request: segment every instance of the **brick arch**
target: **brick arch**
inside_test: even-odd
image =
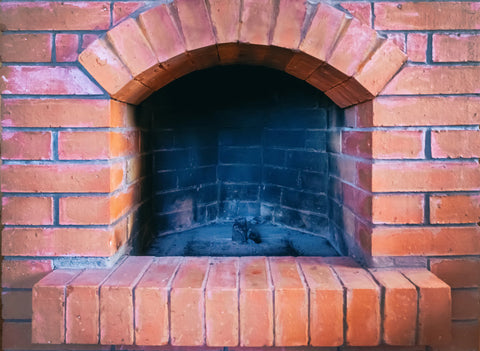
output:
[[[186,0],[177,0],[170,4],[163,4],[143,12],[136,19],[130,18],[107,32],[106,36],[95,41],[79,56],[79,61],[106,91],[116,100],[133,104],[138,104],[155,91],[176,79],[193,71],[217,65],[238,64],[263,65],[281,70],[307,82],[324,92],[340,107],[351,106],[371,99],[377,95],[405,62],[406,56],[392,41],[381,38],[376,31],[338,9],[324,3],[309,5],[300,0]]]

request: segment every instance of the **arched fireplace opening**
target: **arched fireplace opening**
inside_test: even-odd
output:
[[[135,246],[137,252],[151,255],[216,256],[269,255],[315,255],[334,256],[343,250],[343,245],[333,233],[339,231],[332,222],[335,204],[329,189],[331,168],[328,154],[334,151],[332,132],[341,121],[342,111],[323,93],[304,82],[282,72],[261,67],[243,66],[225,66],[196,72],[179,79],[158,91],[137,107],[137,115],[145,149],[146,176],[143,194],[146,209],[152,213],[144,216],[148,223]]]

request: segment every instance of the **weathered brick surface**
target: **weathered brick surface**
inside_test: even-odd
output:
[[[48,33],[42,33],[40,34],[3,34],[0,38],[0,56],[3,62],[51,62],[52,40],[52,35]]]

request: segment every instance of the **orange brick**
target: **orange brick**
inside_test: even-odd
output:
[[[360,346],[377,346],[380,342],[380,326],[381,322],[380,307],[380,293],[379,288],[368,273],[360,268],[337,265],[333,267],[346,289],[346,322],[348,326],[346,333],[346,341],[349,345]]]
[[[386,33],[387,38],[394,42],[400,49],[401,51],[405,53],[406,51],[406,34],[404,33],[398,33],[392,32],[394,33]]]
[[[234,43],[238,41],[239,30],[240,26],[240,0],[208,0],[208,7],[217,44]]]
[[[341,5],[344,9],[348,10],[352,15],[366,25],[371,26],[372,20],[371,7],[369,3],[353,2],[342,2]]]
[[[422,95],[429,94],[472,94],[480,92],[477,83],[480,78],[480,67],[476,66],[406,66],[391,80],[382,92],[382,95],[414,95],[418,94]]]
[[[415,345],[415,335],[417,327],[417,292],[415,286],[408,281],[399,271],[375,270],[372,273],[376,280],[381,284],[384,304],[383,311],[383,338],[386,344],[391,345]]]
[[[267,263],[266,258],[262,257],[240,257],[240,299],[239,303],[240,309],[240,346],[253,347],[272,346],[274,337],[273,330],[273,289]]]
[[[424,194],[417,195],[403,194],[387,194],[385,195],[374,195],[372,201],[372,222],[376,224],[419,224],[424,222]]]
[[[79,40],[79,36],[75,34],[68,34],[60,33],[55,36],[56,58],[57,62],[72,62],[76,61],[78,56]]]
[[[480,61],[480,36],[476,34],[433,34],[433,47],[432,51],[433,61],[438,62],[457,62],[476,61]]]
[[[480,131],[476,130],[440,130],[436,131],[432,131],[432,156],[435,158],[476,158],[480,157]]]
[[[42,33],[40,34],[3,34],[0,37],[0,55],[2,62],[51,62],[52,42],[52,35],[48,33]]]
[[[408,33],[407,38],[407,53],[409,61],[420,62],[426,62],[428,35],[424,33]]]
[[[318,258],[310,258],[302,257],[296,259],[300,264],[307,283],[309,287],[310,329],[310,344],[315,347],[338,346],[343,345],[343,327],[344,295],[342,286],[329,266],[323,262]]]
[[[239,319],[238,298],[239,294],[238,277],[239,262],[238,258],[223,258],[211,260],[208,279],[205,294],[206,345],[211,347],[230,346],[238,346],[239,342]]]
[[[47,160],[52,158],[52,138],[50,132],[12,132],[4,131],[2,134],[2,140],[1,144],[2,152],[2,159],[25,160]]]
[[[46,225],[53,224],[53,199],[50,197],[8,197],[4,196],[2,199],[2,223],[12,225]]]
[[[16,2],[2,3],[0,9],[0,21],[6,30],[105,30],[109,28],[110,24],[110,7],[108,2],[38,2],[33,1],[29,2]]]
[[[417,256],[425,255],[429,256],[438,255],[473,255],[480,254],[480,228],[476,227],[426,227],[374,227],[372,235],[372,254],[378,256],[408,256],[412,255]]]
[[[67,99],[2,99],[2,126],[7,127],[123,127],[128,110],[124,104],[111,100]]]
[[[113,9],[112,13],[113,23],[114,27],[116,25],[124,19],[126,18],[146,4],[146,2],[141,1],[139,2],[117,2],[113,4]]]
[[[475,162],[410,162],[389,162],[372,164],[372,192],[428,191],[443,191],[480,190],[480,166]]]
[[[3,291],[2,294],[2,319],[30,319],[32,315],[32,295],[31,291]]]
[[[451,286],[453,288],[480,287],[480,259],[476,258],[466,258],[450,259],[446,258],[444,259],[431,259],[430,262],[431,271],[441,279]]]
[[[270,258],[269,260],[274,288],[275,307],[275,346],[300,346],[308,344],[308,293],[307,288],[300,275],[298,266],[294,258],[289,257],[283,258]]]
[[[480,8],[477,2],[424,2],[412,3],[406,2],[398,3],[380,2],[374,4],[374,10],[375,16],[374,25],[376,29],[385,30],[434,30],[465,29],[480,29]]]
[[[152,262],[153,258],[142,256],[130,256],[113,272],[103,284],[100,290],[100,344],[117,344],[132,345],[134,341],[134,312],[133,289],[141,277]]]
[[[59,269],[51,273],[34,285],[32,292],[32,342],[44,344],[58,344],[65,343],[65,315],[66,293],[66,285],[80,273],[80,270],[63,270]]]
[[[172,281],[180,263],[180,259],[175,257],[163,257],[155,259],[136,286],[135,291],[135,345],[166,345],[169,341],[169,332],[170,328],[169,321],[169,298]]]
[[[114,228],[38,228],[7,228],[3,230],[2,241],[2,251],[3,255],[18,256],[70,256],[74,255],[79,256],[100,257],[113,255],[125,242],[126,237],[120,237]]]
[[[45,95],[101,95],[102,91],[77,67],[61,67],[39,66],[5,66],[0,69],[0,74],[5,78],[0,81],[0,90],[2,94],[8,95],[12,94]]]
[[[9,288],[23,288],[28,289],[32,288],[35,283],[51,272],[53,268],[51,260],[2,260],[2,287]]]
[[[109,192],[118,188],[123,179],[123,168],[121,164],[107,165],[62,164],[57,164],[53,165],[2,165],[2,191],[7,192]]]
[[[206,279],[209,265],[209,258],[201,258],[189,259],[187,258],[181,266],[173,282],[170,299],[170,330],[171,344],[177,346],[201,346],[205,344],[205,303],[204,299]]]
[[[419,293],[418,310],[418,330],[417,343],[421,345],[444,345],[451,340],[451,298],[450,287],[430,272],[424,269],[420,270],[410,269],[402,272],[418,289]]]
[[[273,1],[269,0],[254,1],[252,0],[244,0],[243,5],[241,21],[240,34],[239,38],[240,42],[261,45],[269,45],[269,36],[272,24]]]
[[[477,289],[452,289],[452,320],[466,320],[477,319],[480,314],[480,290],[476,288]]]
[[[99,341],[99,308],[100,304],[99,300],[100,288],[101,284],[112,270],[100,269],[94,270],[85,270],[72,281],[68,284],[66,292],[66,343],[91,344],[97,344]]]
[[[418,96],[416,97],[381,97],[377,98],[372,102],[368,102],[350,109],[346,111],[346,114],[354,113],[355,115],[357,126],[417,126],[440,125],[478,125],[478,115],[480,115],[480,99],[475,97],[424,97]]]
[[[451,195],[449,196],[430,196],[430,221],[433,223],[478,223],[480,220],[480,195]]]
[[[305,3],[292,0],[281,0],[279,4],[278,14],[273,32],[273,36],[271,42],[272,45],[285,48],[296,50],[300,44],[301,36],[301,32],[306,14],[306,7]]]

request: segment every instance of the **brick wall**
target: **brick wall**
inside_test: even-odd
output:
[[[344,124],[330,134],[329,147],[334,151],[330,161],[336,172],[330,188],[336,204],[334,217],[351,255],[371,265],[386,266],[422,265],[429,268],[453,288],[453,341],[434,350],[478,350],[479,343],[480,230],[477,225],[480,213],[479,125],[480,103],[478,83],[480,11],[478,2],[396,2],[368,1],[334,2],[355,16],[354,20],[326,4],[304,6],[287,0],[248,0],[232,2],[184,0],[169,8],[154,2],[105,2],[87,1],[56,2],[4,1],[0,4],[1,41],[0,52],[3,63],[0,73],[2,137],[2,220],[3,350],[32,350],[44,347],[30,344],[31,315],[30,298],[32,285],[55,267],[76,264],[83,266],[108,265],[121,255],[131,237],[143,232],[146,223],[140,215],[148,160],[132,104],[138,104],[156,89],[191,71],[221,64],[240,63],[263,65],[283,70],[325,92],[339,107],[346,107]],[[407,54],[407,61],[396,74],[405,59],[392,42]],[[375,31],[391,38],[388,42],[378,37]]]

